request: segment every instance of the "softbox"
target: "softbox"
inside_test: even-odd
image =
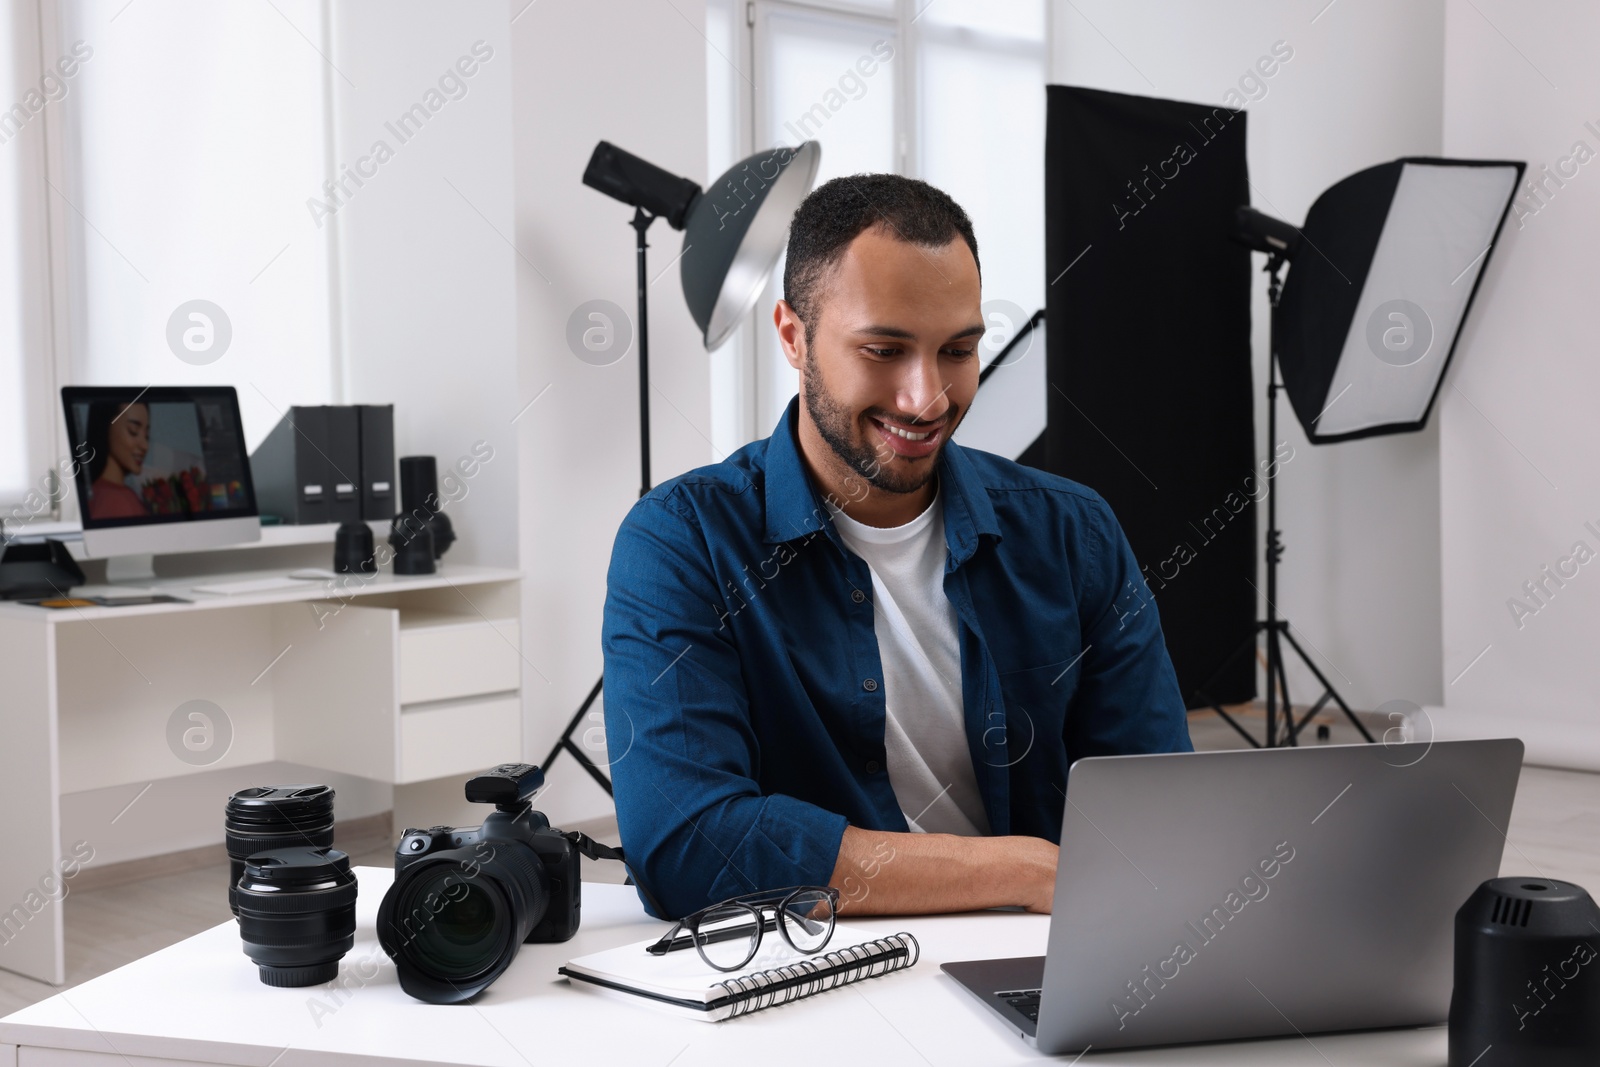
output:
[[[1256,667],[1251,657],[1238,657],[1220,677],[1212,677],[1255,632],[1256,504],[1268,492],[1267,463],[1254,457],[1250,319],[1251,263],[1249,250],[1231,240],[1236,207],[1249,202],[1244,111],[1064,86],[1048,86],[1046,217],[1048,419],[1043,448],[1031,449],[1025,460],[1090,486],[1107,498],[1126,532],[1157,606],[1181,690],[1190,708],[1210,704],[1195,691],[1208,682],[1207,697],[1225,704],[1254,699]]]
[[[1288,396],[1310,442],[1317,444],[1423,429],[1524,169],[1521,162],[1406,158],[1361,170],[1330,187],[1311,205],[1281,297],[1273,339]]]

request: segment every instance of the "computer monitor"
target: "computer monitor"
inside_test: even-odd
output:
[[[85,555],[95,558],[180,552],[260,539],[260,524],[236,391],[227,386],[133,387],[66,387],[62,389],[67,434],[77,469],[76,492],[82,518]]]

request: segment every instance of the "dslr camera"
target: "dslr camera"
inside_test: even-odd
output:
[[[505,764],[470,779],[464,788],[467,801],[496,806],[479,827],[406,828],[396,849],[394,881],[381,903],[377,922],[380,944],[396,965],[401,986],[409,995],[430,1003],[460,1003],[477,996],[506,970],[523,942],[563,942],[577,933],[580,917],[580,853],[574,837],[551,827],[545,815],[532,809],[530,798],[545,781],[541,770],[532,764]]]

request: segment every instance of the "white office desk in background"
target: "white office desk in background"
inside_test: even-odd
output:
[[[224,1064],[233,1067],[325,1067],[435,1064],[519,1067],[558,1065],[649,1067],[822,1067],[844,1063],[878,1067],[972,1067],[1073,1062],[1037,1055],[938,969],[942,961],[990,956],[1039,954],[1046,943],[1048,917],[1014,913],[862,920],[875,928],[912,931],[922,945],[921,959],[913,968],[721,1023],[683,1019],[569,986],[555,971],[568,958],[660,935],[666,924],[646,918],[631,887],[585,883],[581,929],[569,943],[524,945],[509,970],[472,1005],[424,1005],[404,994],[374,932],[377,907],[393,876],[387,869],[360,867],[356,945],[342,962],[339,983],[291,990],[261,985],[254,965],[242,952],[235,923],[219,926],[0,1020],[0,1067]],[[1144,1067],[1387,1067],[1444,1067],[1446,1032],[1436,1028],[1094,1053],[1082,1060]]]
[[[474,772],[521,751],[520,571],[443,562],[433,575],[398,576],[389,571],[232,596],[191,593],[190,586],[286,574],[290,569],[331,564],[333,527],[268,528],[261,544],[164,560],[172,573],[143,585],[194,602],[58,610],[0,602],[0,809],[7,827],[0,870],[0,909],[23,901],[71,855],[61,836],[61,795],[118,785],[135,786],[203,771],[282,761],[397,785]],[[63,908],[49,905],[0,946],[0,966],[55,985],[65,981]],[[193,765],[180,758],[168,732],[173,713],[193,699],[223,708],[232,736],[222,757]]]

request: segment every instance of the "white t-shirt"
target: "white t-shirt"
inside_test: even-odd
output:
[[[829,504],[837,530],[848,547],[868,564],[872,575],[875,632],[882,662],[886,718],[885,736],[887,769],[898,802],[912,831],[976,836],[989,831],[965,732],[957,616],[942,587],[947,557],[942,507],[937,489],[933,501],[921,515],[901,527],[881,528],[863,525]]]

